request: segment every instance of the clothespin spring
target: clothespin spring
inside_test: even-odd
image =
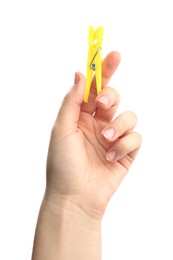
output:
[[[100,46],[97,50],[97,51],[94,56],[90,64],[90,68],[95,71],[96,69],[96,63],[95,65],[94,61],[99,51],[103,50],[102,49]]]

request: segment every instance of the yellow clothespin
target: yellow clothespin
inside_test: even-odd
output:
[[[101,81],[102,75],[102,58],[101,53],[102,47],[103,31],[103,27],[100,27],[96,29],[95,31],[93,27],[89,26],[89,32],[88,43],[89,47],[88,54],[87,69],[86,80],[86,84],[84,96],[84,102],[88,102],[89,95],[90,91],[91,83],[93,74],[95,71],[96,77],[96,82],[97,94],[99,94],[101,90],[102,80]]]

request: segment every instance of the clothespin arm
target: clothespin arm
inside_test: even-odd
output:
[[[102,63],[101,50],[103,34],[103,27],[99,27],[96,31],[90,25],[89,29],[88,46],[89,44],[88,57],[87,64],[86,83],[85,91],[84,96],[84,102],[88,102],[89,95],[91,86],[92,78],[94,71],[96,74],[96,82],[97,94],[99,94],[101,90],[101,86],[102,84],[101,80],[102,76]]]

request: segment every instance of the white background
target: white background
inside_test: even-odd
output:
[[[112,79],[110,85],[118,89],[122,97],[119,113],[125,110],[132,110],[136,112],[139,118],[137,130],[141,132],[143,139],[143,144],[138,158],[108,206],[103,222],[103,260],[124,260],[131,259],[136,260],[173,259],[173,161],[172,157],[173,137],[172,111],[173,87],[173,12],[172,1],[165,0],[161,1],[147,0],[89,1],[46,1],[42,0],[18,1],[0,0],[0,7],[0,259],[10,259],[25,260],[30,259],[36,220],[45,185],[45,170],[47,151],[51,129],[63,97],[73,83],[75,71],[82,71],[85,75],[87,51],[88,24],[97,27],[101,24],[104,28],[103,57],[111,50],[119,51],[122,57],[122,61],[115,75]]]

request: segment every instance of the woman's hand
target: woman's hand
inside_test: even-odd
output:
[[[131,165],[135,158],[141,144],[141,136],[137,133],[133,131],[137,121],[136,116],[133,112],[128,111],[116,117],[115,116],[120,99],[119,95],[113,88],[107,87],[109,80],[114,73],[120,61],[120,55],[116,52],[112,52],[106,58],[103,63],[102,82],[103,84],[101,93],[97,96],[96,91],[95,79],[93,79],[91,89],[89,103],[83,103],[84,90],[85,86],[85,77],[81,74],[76,72],[74,85],[64,99],[52,131],[47,162],[47,182],[45,198],[46,199],[56,204],[59,200],[69,201],[73,203],[88,215],[97,219],[101,219],[108,203],[111,197],[118,187],[121,181],[127,173]]]

